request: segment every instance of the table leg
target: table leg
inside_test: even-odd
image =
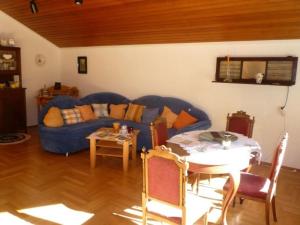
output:
[[[96,139],[94,138],[90,138],[90,166],[91,168],[95,168],[96,164]]]
[[[134,135],[132,138],[132,158],[135,162],[136,161],[137,147],[137,135]]]
[[[227,225],[227,212],[229,207],[235,196],[239,186],[240,180],[240,171],[238,170],[234,170],[236,171],[231,171],[229,175],[230,177],[229,182],[230,187],[227,193],[223,202],[222,211],[222,223],[223,225]]]
[[[128,169],[128,165],[129,151],[129,143],[126,139],[123,144],[123,169],[126,173]]]

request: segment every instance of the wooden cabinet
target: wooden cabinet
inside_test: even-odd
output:
[[[26,120],[26,101],[25,88],[22,88],[21,60],[20,55],[20,48],[14,47],[5,47],[1,46],[0,49],[0,133],[26,132],[27,131]]]
[[[0,133],[4,133],[23,132],[27,132],[26,119],[26,107],[25,92],[25,88],[7,88],[3,89],[0,89]]]

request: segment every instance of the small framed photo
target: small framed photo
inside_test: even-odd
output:
[[[77,60],[78,68],[78,73],[81,74],[87,74],[87,57],[85,56],[79,56]]]

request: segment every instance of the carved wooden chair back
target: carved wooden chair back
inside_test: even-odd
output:
[[[246,112],[242,111],[237,111],[236,113],[228,114],[227,116],[227,120],[226,131],[236,132],[237,133],[242,134],[250,138],[252,137],[254,123],[255,119],[250,117]]]
[[[164,203],[168,205],[182,210],[182,217],[185,221],[185,202],[186,184],[188,164],[178,157],[179,156],[171,152],[171,149],[161,146],[162,147],[157,146],[155,150],[150,150],[148,154],[146,151],[142,151],[143,167],[143,219],[146,220],[149,215],[161,221],[171,222],[166,218],[161,217],[163,216],[153,215],[147,211],[147,203],[152,200],[159,201],[160,203]]]
[[[166,145],[168,137],[168,133],[166,120],[162,118],[155,121],[150,124],[150,128],[152,141],[152,146],[153,150],[156,146]]]
[[[280,143],[277,147],[274,153],[273,157],[272,164],[269,176],[270,184],[269,190],[268,193],[268,199],[272,199],[276,191],[277,182],[280,170],[282,166],[283,161],[286,150],[288,139],[288,133],[285,133]]]

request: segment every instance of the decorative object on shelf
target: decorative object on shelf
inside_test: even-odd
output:
[[[1,38],[0,42],[1,46],[7,46],[8,44],[8,43],[7,39],[3,38]]]
[[[294,57],[290,56],[286,57],[230,57],[217,57],[217,64],[215,82],[229,82],[233,83],[256,84],[281,85],[290,86],[295,84],[296,80],[296,76],[298,57]]]
[[[54,90],[61,90],[61,82],[55,82],[54,86]]]
[[[87,57],[85,56],[79,56],[77,60],[78,68],[78,73],[83,74],[87,74]]]
[[[35,61],[36,65],[41,66],[42,66],[46,63],[46,59],[44,55],[40,54],[37,54],[35,58]]]
[[[231,76],[230,73],[230,58],[228,55],[227,57],[226,72],[226,77],[224,81],[225,82],[232,82]]]
[[[13,38],[9,38],[8,41],[8,45],[12,47],[15,46],[15,40]]]
[[[263,73],[257,73],[255,77],[256,77],[256,82],[257,84],[261,84],[263,79],[264,75]]]

